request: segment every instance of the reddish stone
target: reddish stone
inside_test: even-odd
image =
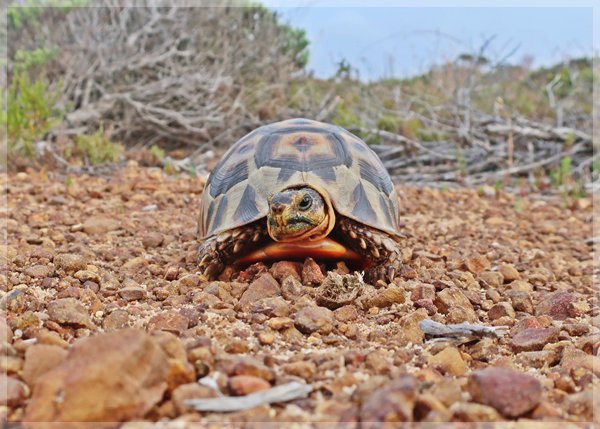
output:
[[[146,248],[154,248],[158,247],[162,244],[164,240],[164,236],[161,233],[157,232],[148,232],[142,239],[142,245]]]
[[[414,302],[425,299],[428,299],[432,301],[435,299],[435,287],[430,284],[419,284],[412,290],[411,295],[411,300]]]
[[[13,407],[21,405],[29,394],[29,390],[25,384],[19,380],[11,376],[7,376],[6,374],[0,373],[0,404],[10,406],[8,407]]]
[[[325,278],[325,277],[318,264],[311,258],[307,258],[303,266],[302,271],[302,281],[304,285],[308,285],[317,286],[321,284]]]
[[[249,310],[259,299],[281,295],[281,290],[278,283],[270,273],[264,273],[250,284],[239,300],[239,305],[242,310]]]
[[[302,265],[298,262],[286,261],[280,261],[273,264],[270,271],[273,276],[277,281],[281,282],[289,276],[291,276],[298,280],[301,280]]]
[[[490,268],[491,264],[485,256],[481,255],[476,255],[476,256],[466,259],[464,263],[465,267],[473,274],[478,274]]]
[[[415,308],[424,308],[427,312],[428,315],[432,315],[437,313],[437,308],[431,299],[419,299],[421,300],[414,301],[414,303],[413,304]]]
[[[168,364],[166,354],[151,336],[141,331],[133,329],[126,329],[88,337],[76,342],[64,362],[39,378],[22,420],[30,422],[116,422],[142,418],[151,408],[161,400],[167,387]],[[56,398],[62,398],[58,407]]]
[[[242,396],[250,394],[256,392],[270,389],[271,387],[270,383],[259,377],[246,375],[232,376],[228,381],[228,386],[233,395]]]
[[[410,422],[414,420],[413,413],[416,400],[417,383],[414,377],[410,375],[404,375],[370,394],[363,403],[360,410],[360,421],[364,423],[360,427],[380,427],[382,422],[390,423],[399,422]]]
[[[275,378],[275,372],[270,368],[255,359],[246,357],[240,359],[234,363],[229,375],[233,376],[236,375],[248,375],[258,377],[264,379],[270,383],[274,382]]]
[[[534,329],[544,327],[540,323],[536,317],[525,317],[517,322],[511,329],[510,333],[513,337],[520,332],[526,329]]]
[[[71,325],[75,327],[93,328],[94,325],[85,307],[75,298],[65,298],[61,299],[58,299],[49,303],[47,308],[50,319],[62,325]]]
[[[333,329],[334,318],[332,311],[324,307],[319,307],[312,305],[310,305],[303,308],[296,314],[295,321],[295,327],[301,332],[308,335],[317,331],[322,334],[329,334]]]
[[[488,318],[491,320],[496,320],[507,316],[511,318],[515,318],[515,312],[513,308],[510,303],[506,302],[500,302],[500,303],[493,305],[488,312]]]
[[[531,410],[538,405],[542,398],[542,387],[539,381],[532,376],[521,373],[508,368],[492,367],[476,371],[469,376],[467,386],[467,390],[474,401],[482,404],[491,406],[507,417],[517,417]]]
[[[42,375],[51,370],[63,362],[67,355],[67,350],[57,345],[39,344],[34,344],[26,349],[25,355],[25,359],[22,376],[24,381],[30,386],[34,386],[37,381]]]
[[[574,298],[573,294],[569,292],[557,292],[552,295],[537,305],[536,310],[536,315],[548,315],[555,320],[563,320],[569,317],[575,316],[573,304]]]
[[[554,327],[547,327],[549,328],[527,329],[521,331],[512,337],[511,344],[512,349],[516,352],[541,350],[546,344],[557,341],[559,330]]]
[[[189,327],[189,320],[184,316],[174,311],[165,311],[154,316],[149,320],[146,329],[149,331],[160,330],[175,333],[173,334],[179,335]]]

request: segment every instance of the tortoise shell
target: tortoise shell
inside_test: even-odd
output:
[[[228,150],[209,176],[202,195],[199,224],[199,234],[201,239],[248,224],[268,215],[268,195],[293,186],[308,184],[320,191],[325,191],[337,213],[377,229],[393,234],[397,234],[399,223],[399,206],[393,183],[379,158],[361,139],[340,127],[307,119],[291,119],[258,128],[239,140]]]

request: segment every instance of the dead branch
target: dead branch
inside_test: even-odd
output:
[[[74,8],[63,17],[60,25],[55,24],[59,11],[48,8],[41,17],[40,29],[12,44],[21,49],[29,46],[60,46],[57,57],[48,67],[48,78],[52,81],[62,80],[61,91],[64,104],[73,108],[66,116],[69,128],[87,127],[91,132],[100,125],[114,130],[113,138],[127,144],[146,144],[159,138],[160,142],[193,147],[209,147],[219,135],[227,138],[220,144],[230,144],[232,139],[224,132],[243,124],[259,122],[258,112],[267,112],[266,116],[277,117],[279,108],[276,103],[265,107],[260,104],[283,98],[282,89],[299,69],[287,47],[288,39],[284,29],[268,15],[254,9],[235,7],[233,2],[214,7],[197,1],[193,7],[156,0],[136,0],[129,2],[102,0],[93,7]]]
[[[469,337],[479,338],[484,337],[492,337],[499,338],[506,334],[508,330],[508,326],[496,326],[492,327],[488,326],[471,324],[467,322],[446,325],[427,319],[419,322],[419,327],[427,336],[434,337],[454,338]]]
[[[270,389],[253,393],[245,396],[233,397],[225,397],[202,399],[190,399],[184,401],[185,405],[189,406],[198,411],[230,412],[243,410],[255,407],[259,405],[265,404],[285,402],[300,398],[304,398],[313,390],[311,385],[294,381],[283,385],[276,386]]]

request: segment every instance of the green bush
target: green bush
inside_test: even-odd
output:
[[[78,151],[79,156],[87,160],[88,163],[94,165],[115,162],[119,159],[123,151],[123,146],[110,140],[110,137],[101,126],[99,130],[92,134],[88,135],[80,135],[75,138],[75,145]]]
[[[1,108],[0,113],[0,122],[6,127],[9,152],[32,158],[35,153],[35,143],[40,140],[54,127],[62,121],[63,113],[57,106],[60,88],[58,84],[53,90],[45,79],[38,79],[32,82],[26,72],[16,70],[7,92],[7,109]]]
[[[54,59],[58,53],[58,49],[54,49],[38,48],[39,49],[27,50],[16,49],[14,60],[14,69],[23,72],[41,68],[50,60]]]
[[[10,29],[20,29],[27,23],[32,24],[36,24],[40,16],[43,14],[44,10],[50,7],[59,9],[66,13],[72,9],[79,6],[85,6],[88,2],[88,0],[29,0],[15,5],[10,5],[7,10],[8,25]]]
[[[378,129],[394,133],[397,133],[400,129],[402,124],[400,119],[396,116],[384,115],[378,120],[377,125]]]
[[[152,156],[154,163],[158,163],[162,162],[165,157],[165,152],[163,149],[156,145],[152,145],[149,150],[151,156]]]

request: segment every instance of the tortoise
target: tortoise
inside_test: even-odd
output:
[[[381,161],[364,141],[341,127],[307,119],[297,118],[270,124],[256,129],[235,143],[225,154],[208,178],[201,198],[198,233],[201,243],[198,254],[200,272],[210,279],[217,277],[227,265],[288,258],[299,259],[310,256],[322,260],[344,260],[365,270],[365,280],[371,282],[392,280],[401,267],[399,205],[393,182]]]

